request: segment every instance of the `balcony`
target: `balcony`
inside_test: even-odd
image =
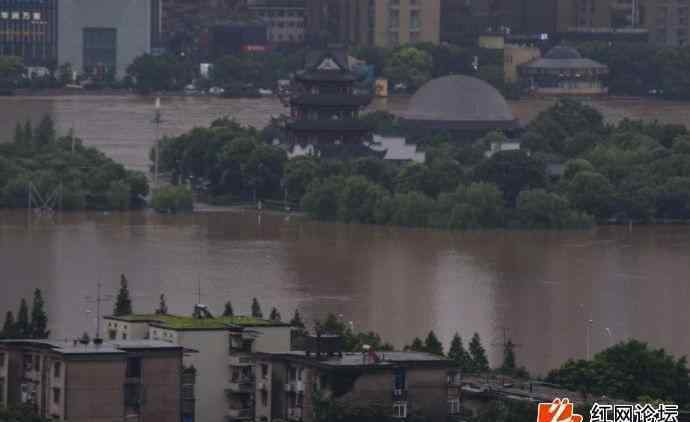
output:
[[[448,386],[455,387],[460,387],[462,384],[462,379],[460,374],[449,374],[447,378],[448,382]]]
[[[248,355],[241,353],[234,353],[229,356],[229,366],[253,366],[255,362],[254,363],[254,358]]]
[[[293,421],[299,421],[302,419],[303,411],[301,408],[288,408],[287,413],[287,419]]]
[[[231,408],[227,410],[227,420],[232,421],[249,420],[253,419],[253,413],[251,408]]]
[[[393,401],[406,401],[408,392],[407,389],[394,389],[392,393],[392,397]]]
[[[293,393],[304,392],[304,383],[303,381],[293,380],[295,381],[290,381],[285,384],[285,391],[289,393]]]
[[[226,392],[231,393],[250,393],[254,392],[255,386],[255,380],[252,378],[239,378],[235,380],[232,380],[228,383],[226,388]]]
[[[269,389],[269,384],[268,380],[264,379],[260,379],[256,381],[256,388],[257,390],[268,391]]]

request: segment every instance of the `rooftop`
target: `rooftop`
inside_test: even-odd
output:
[[[264,354],[266,357],[291,361],[327,368],[338,369],[386,368],[390,367],[409,366],[450,367],[456,366],[454,362],[433,354],[418,352],[376,352],[377,360],[372,360],[368,353],[343,353],[342,355],[324,356],[318,359],[313,356],[307,356],[305,351],[294,351],[293,352],[274,354]]]
[[[101,344],[95,344],[92,342],[85,344],[73,341],[57,340],[10,339],[5,340],[0,340],[0,345],[7,345],[23,347],[31,347],[49,350],[62,355],[125,355],[127,350],[142,350],[173,351],[183,350],[180,346],[165,342],[150,340],[116,341],[108,341]]]
[[[457,126],[499,128],[516,126],[517,124],[510,107],[503,96],[493,87],[484,81],[474,77],[459,75],[451,75],[432,80],[420,88],[411,99],[407,110],[399,115],[404,119],[417,123],[444,122],[448,125]]]
[[[526,69],[579,69],[590,69],[598,71],[604,71],[609,70],[607,66],[591,59],[582,57],[576,49],[565,46],[556,46],[547,52],[545,56],[534,60],[521,66]]]
[[[226,329],[234,327],[251,327],[288,326],[290,324],[246,316],[220,317],[199,319],[191,316],[148,314],[133,314],[124,316],[106,316],[105,319],[120,321],[138,323],[146,323],[174,330],[217,330]]]

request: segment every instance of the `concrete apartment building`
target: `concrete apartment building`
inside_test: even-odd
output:
[[[252,15],[257,18],[266,23],[268,30],[268,38],[271,43],[280,44],[286,44],[301,43],[305,41],[305,0],[247,0],[247,6]]]
[[[70,63],[75,71],[88,73],[99,72],[114,72],[117,77],[124,77],[127,67],[137,56],[151,52],[152,44],[159,30],[158,24],[160,20],[160,0],[60,0],[58,4],[58,64]]]
[[[179,346],[157,341],[121,341],[84,344],[74,341],[23,340],[0,340],[0,406],[11,407],[21,405],[33,406],[39,415],[57,420],[67,420],[71,422],[110,422],[119,421],[130,422],[151,420],[168,421],[181,421],[181,374],[183,349]]]
[[[320,40],[343,45],[373,45],[374,10],[371,6],[374,2],[367,0],[305,0],[307,38],[311,41]]]
[[[342,353],[337,351],[339,347],[331,345],[338,338],[310,337],[305,352],[294,352],[278,354],[261,354],[257,357],[256,408],[255,412],[257,421],[285,420],[310,422],[316,419],[314,398],[320,396],[323,400],[340,402],[352,407],[375,407],[395,418],[403,419],[416,415],[435,421],[444,421],[450,415],[458,415],[460,408],[460,375],[454,363],[443,358],[425,353],[407,352],[388,352]]]
[[[642,4],[642,23],[649,31],[650,40],[653,44],[679,47],[688,45],[690,29],[690,3],[686,0],[641,0]]]
[[[440,43],[440,0],[374,0],[374,17],[373,38],[375,46],[386,47],[394,47],[402,44],[423,42]]]
[[[255,353],[289,352],[290,348],[292,328],[287,324],[247,317],[222,317],[214,318],[207,315],[202,318],[162,315],[132,315],[123,317],[105,317],[102,326],[107,339],[150,339],[164,342],[195,350],[195,352],[184,357],[184,367],[196,369],[196,382],[194,390],[195,421],[205,422],[245,421],[254,419],[255,381]]]

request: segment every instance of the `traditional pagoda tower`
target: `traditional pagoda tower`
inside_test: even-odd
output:
[[[316,149],[329,145],[361,145],[373,129],[370,125],[359,119],[360,111],[371,103],[373,97],[369,95],[356,95],[354,89],[356,75],[350,70],[347,54],[343,51],[322,51],[308,53],[306,61],[306,68],[295,75],[293,92],[289,99],[291,111],[290,118],[286,125],[287,140],[290,145],[312,146]]]

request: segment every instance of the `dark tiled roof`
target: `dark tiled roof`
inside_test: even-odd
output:
[[[296,74],[296,79],[299,81],[326,82],[340,82],[347,83],[356,81],[356,76],[352,73],[348,71],[328,70],[307,70],[305,71],[301,71]]]
[[[443,122],[457,126],[467,123],[475,127],[480,126],[494,127],[494,121],[499,126],[513,126],[516,122],[511,109],[503,96],[491,85],[477,78],[459,75],[451,75],[432,80],[420,88],[411,99],[407,110],[399,115],[403,118],[412,121]]]
[[[546,53],[544,57],[548,59],[581,59],[582,57],[578,51],[574,48],[562,45],[554,47]]]
[[[293,105],[329,106],[339,106],[362,107],[367,105],[372,102],[373,97],[369,95],[346,95],[324,94],[314,95],[316,94],[302,94],[290,100]]]
[[[372,130],[372,125],[362,120],[354,119],[331,119],[327,120],[298,120],[287,124],[287,128],[294,131],[313,132],[327,132],[331,131],[346,132],[367,132]]]

